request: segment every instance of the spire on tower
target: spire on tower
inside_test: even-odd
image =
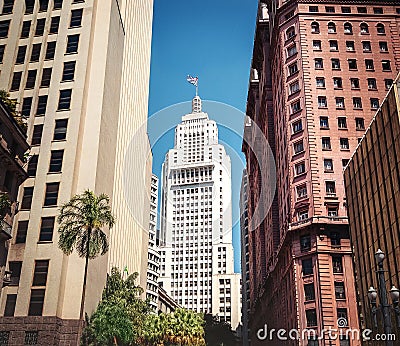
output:
[[[202,111],[202,102],[199,96],[196,95],[193,99],[192,102],[192,113],[201,113]]]

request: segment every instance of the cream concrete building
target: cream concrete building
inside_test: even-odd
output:
[[[140,273],[140,284],[145,287],[146,279],[151,168],[152,160],[146,130],[150,64],[153,0],[33,0],[19,1],[0,0],[0,69],[0,88],[10,90],[11,97],[17,99],[21,111],[28,121],[28,139],[32,146],[28,178],[19,193],[20,207],[13,231],[13,239],[9,254],[8,269],[13,270],[14,286],[3,288],[0,305],[0,320],[0,336],[12,345],[31,344],[66,345],[76,341],[84,267],[84,261],[75,254],[64,256],[57,246],[57,226],[55,222],[59,206],[76,194],[88,189],[109,195],[117,222],[110,235],[110,250],[108,254],[90,262],[85,308],[89,314],[95,309],[105,283],[107,267],[115,266]],[[30,317],[35,324],[29,328]]]

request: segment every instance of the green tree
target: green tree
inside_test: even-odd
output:
[[[109,247],[107,237],[103,230],[105,227],[112,228],[115,222],[109,203],[109,197],[103,193],[97,196],[91,190],[85,190],[82,194],[73,196],[70,200],[62,206],[57,220],[59,224],[58,232],[59,236],[58,246],[66,255],[70,255],[75,248],[80,258],[85,258],[85,263],[83,287],[82,292],[80,314],[80,320],[83,320],[84,314],[84,305],[86,290],[87,275],[89,259],[93,259],[107,252]]]
[[[22,116],[18,113],[16,109],[17,105],[17,101],[13,99],[10,98],[10,94],[5,90],[0,89],[0,98],[7,108],[12,117],[14,118],[20,127],[22,131],[26,134],[27,130],[27,123],[24,121]]]
[[[2,220],[6,215],[9,211],[11,207],[11,202],[7,193],[3,192],[0,192],[0,219]]]
[[[210,314],[206,314],[204,317],[205,323],[204,329],[205,333],[205,338],[207,346],[218,346],[222,345],[227,346],[227,345],[232,346],[237,345],[236,337],[231,329],[231,326],[227,323],[219,320],[219,318]]]

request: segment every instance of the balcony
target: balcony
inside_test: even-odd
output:
[[[0,220],[1,226],[1,231],[5,234],[7,239],[11,239],[12,237],[12,226],[8,224],[8,223],[3,220]]]

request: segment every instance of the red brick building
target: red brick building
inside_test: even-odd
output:
[[[319,337],[324,329],[338,329],[338,320],[346,322],[340,330],[358,329],[363,318],[358,312],[353,266],[352,249],[350,242],[343,177],[343,170],[400,68],[400,3],[396,1],[280,1],[264,0],[260,4],[255,37],[251,78],[248,96],[247,113],[252,122],[246,128],[243,149],[247,157],[249,214],[249,224],[260,217],[256,212],[261,182],[260,169],[256,159],[257,140],[252,133],[252,124],[259,126],[268,140],[275,155],[277,176],[276,200],[264,221],[249,234],[249,251],[251,310],[250,322],[252,345],[299,345],[297,341],[264,340],[257,343],[256,332],[267,324],[267,328],[313,329]],[[358,340],[330,340],[326,334],[324,340],[301,340],[300,345],[360,345]]]

